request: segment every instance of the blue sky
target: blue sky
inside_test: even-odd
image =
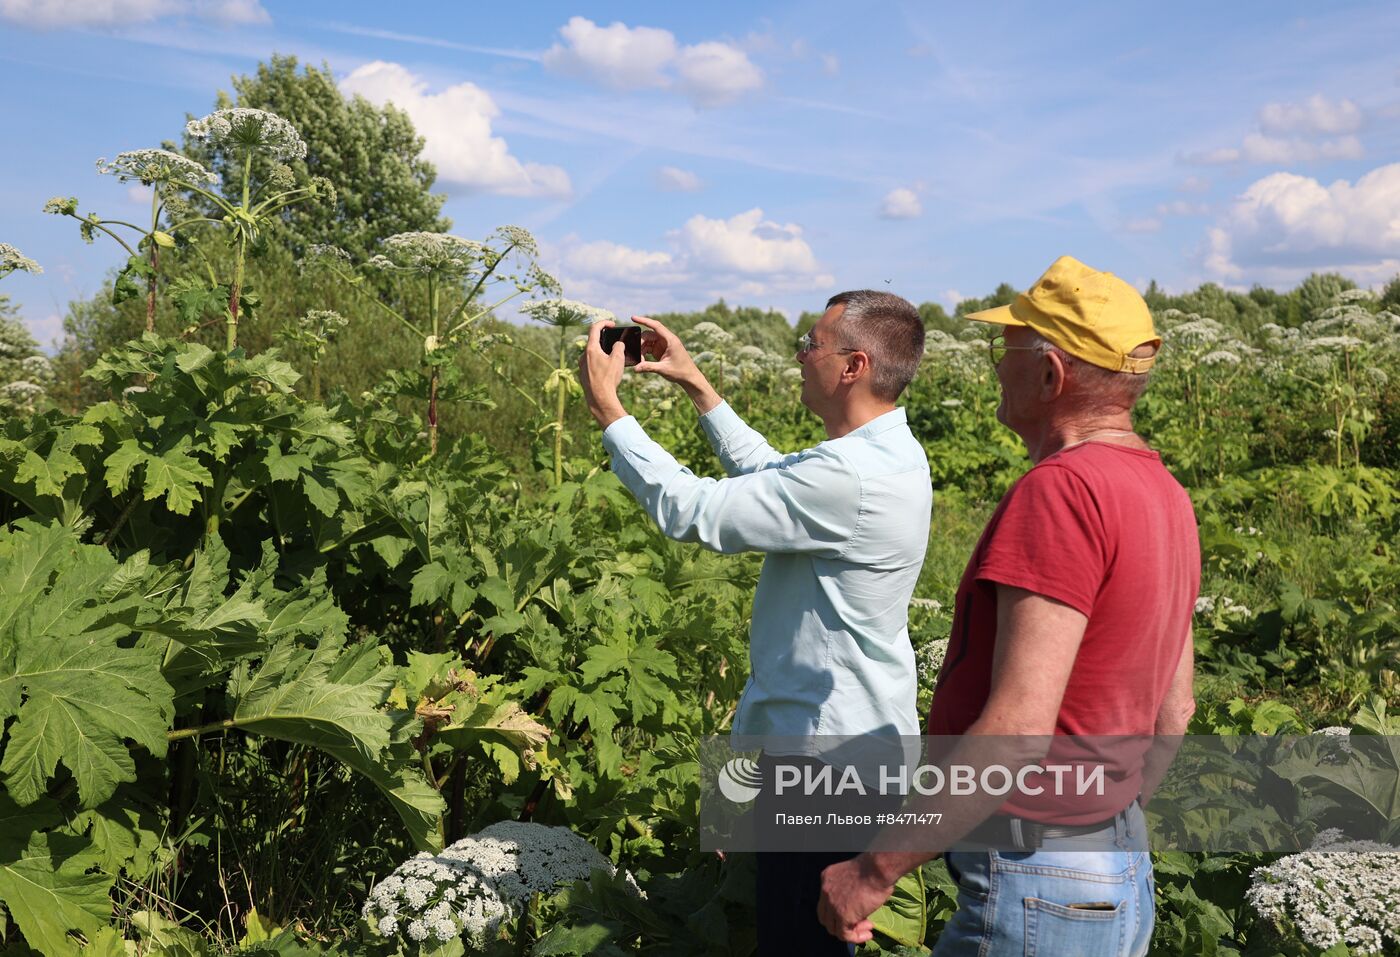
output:
[[[567,294],[626,314],[702,306],[717,299],[799,313],[843,288],[878,287],[946,305],[1009,281],[1023,288],[1064,252],[1144,286],[1152,277],[1173,291],[1200,284],[1290,286],[1311,270],[1334,269],[1372,286],[1400,272],[1400,5],[1392,3],[1146,4],[858,4],[843,3],[647,4],[281,2],[277,0],[0,0],[0,76],[7,143],[0,150],[0,237],[46,267],[43,275],[12,274],[2,285],[45,346],[58,336],[67,302],[94,292],[118,257],[113,244],[83,245],[72,223],[39,212],[50,195],[79,195],[84,207],[118,218],[147,209],[146,201],[93,169],[97,158],[178,138],[186,114],[208,113],[216,91],[275,51],[331,66],[344,90],[405,107],[426,137],[456,234],[478,238],[504,222],[531,228]]]

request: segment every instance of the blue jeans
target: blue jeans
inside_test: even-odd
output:
[[[1134,803],[1117,822],[1098,834],[1047,840],[1035,851],[953,851],[946,855],[947,868],[958,886],[958,907],[933,948],[933,957],[1031,957],[1036,954],[1063,957],[1141,957],[1149,951],[1154,920],[1154,897],[1151,858],[1146,849],[1146,834],[1141,809]],[[1103,851],[1106,838],[1122,850]]]

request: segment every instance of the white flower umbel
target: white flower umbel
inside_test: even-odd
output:
[[[258,153],[277,160],[301,159],[307,155],[307,145],[291,123],[276,114],[262,110],[246,108],[232,108],[217,111],[187,124],[186,131],[191,137],[208,140],[211,144],[227,152],[242,153]]]
[[[1283,932],[1293,931],[1304,942],[1322,951],[1344,941],[1352,954],[1393,954],[1400,950],[1400,849],[1367,841],[1346,841],[1336,828],[1319,833],[1310,850],[1282,858],[1274,864],[1255,869],[1247,900]]]
[[[15,271],[22,271],[37,274],[44,272],[42,267],[35,261],[25,256],[15,247],[7,243],[0,242],[0,277]]]
[[[97,161],[96,165],[98,173],[116,176],[122,182],[137,180],[146,185],[157,183],[180,182],[191,184],[207,184],[217,182],[217,176],[201,164],[182,155],[166,150],[152,148],[123,152],[110,162],[103,158]]]
[[[417,231],[397,234],[383,241],[381,245],[383,252],[371,258],[367,263],[369,267],[390,272],[447,275],[461,275],[476,269],[482,261],[484,246],[479,242],[448,234]]]
[[[557,327],[569,327],[579,325],[589,325],[602,321],[616,321],[616,316],[610,311],[574,300],[561,298],[553,298],[526,302],[520,305],[521,311],[538,321]]]
[[[617,869],[590,844],[567,828],[508,821],[498,823],[454,844],[436,856],[422,853],[404,863],[372,889],[360,913],[368,925],[384,937],[406,936],[410,943],[445,942],[464,934],[474,947],[483,948],[498,932],[503,921],[519,915],[534,893],[550,894],[566,882],[589,877],[596,869],[613,876]]]

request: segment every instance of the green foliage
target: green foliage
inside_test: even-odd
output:
[[[234,84],[241,104],[292,118],[309,145],[284,171],[267,156],[212,153],[187,141],[225,183],[228,222],[176,229],[156,202],[152,227],[97,299],[72,303],[53,396],[60,402],[7,406],[0,442],[0,943],[46,954],[328,953],[389,956],[354,929],[367,888],[406,856],[507,817],[570,826],[639,877],[648,897],[598,874],[534,908],[496,952],[746,954],[754,950],[752,861],[696,854],[698,739],[727,731],[746,677],[748,605],[759,568],[754,556],[721,557],[663,538],[611,474],[577,394],[578,327],[513,327],[489,316],[492,277],[549,291],[527,233],[507,226],[482,245],[447,239],[420,142],[402,112],[342,98],[329,72],[277,57]],[[1330,274],[1286,292],[1203,287],[1180,297],[1147,291],[1168,346],[1136,423],[1194,495],[1202,535],[1204,584],[1194,630],[1200,703],[1192,730],[1246,740],[1348,721],[1360,756],[1321,784],[1396,822],[1393,698],[1400,641],[1396,536],[1400,361],[1394,287],[1377,299]],[[1028,465],[1019,439],[994,423],[999,391],[979,329],[926,302],[927,358],[901,402],[928,452],[937,497],[929,553],[910,620],[925,705],[951,618],[946,607],[993,503]],[[659,316],[706,356],[702,366],[742,415],[781,450],[821,442],[822,424],[802,407],[791,357],[796,331],[779,314],[720,302],[700,312]],[[1300,945],[1259,924],[1244,902],[1252,871],[1265,857],[1162,855],[1157,860],[1159,915],[1154,954],[1301,953]],[[921,953],[951,917],[957,892],[941,862],[910,876],[877,919],[876,953]],[[628,375],[621,398],[649,431],[697,473],[720,473],[689,405],[657,380]],[[239,196],[245,175],[285,184],[331,178],[326,204],[254,209]],[[296,270],[313,243],[336,243],[360,266],[382,251],[391,269],[330,279]],[[473,266],[410,277],[388,253],[450,244]],[[32,341],[0,326],[0,377],[38,371]],[[1263,811],[1245,824],[1306,838],[1317,822]],[[54,207],[92,238],[107,224],[62,198]],[[233,298],[244,327],[239,349],[219,334]],[[1017,290],[1004,284],[956,314],[1010,303]],[[1280,757],[1273,776],[1303,773]]]
[[[357,259],[372,256],[378,241],[393,234],[416,231],[443,232],[451,228],[451,221],[440,215],[446,195],[431,193],[437,171],[422,157],[423,141],[404,112],[391,105],[376,106],[361,97],[347,98],[342,94],[328,65],[306,65],[299,71],[297,57],[274,54],[253,73],[232,78],[233,96],[220,92],[215,109],[237,106],[266,110],[285,118],[300,132],[308,147],[306,156],[288,164],[299,180],[322,177],[336,185],[334,202],[289,208],[273,231],[271,242],[301,256],[314,243],[343,247]],[[209,165],[222,177],[226,191],[234,187],[241,172],[234,164],[217,160],[203,143],[185,135],[182,152]],[[312,301],[293,313],[320,305]]]

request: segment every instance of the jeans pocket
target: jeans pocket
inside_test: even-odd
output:
[[[1032,897],[1023,898],[1025,922],[1024,954],[1028,957],[1043,955],[1047,957],[1119,957],[1124,954],[1127,941],[1127,909],[1124,901],[1113,902],[1090,900],[1064,905]]]

